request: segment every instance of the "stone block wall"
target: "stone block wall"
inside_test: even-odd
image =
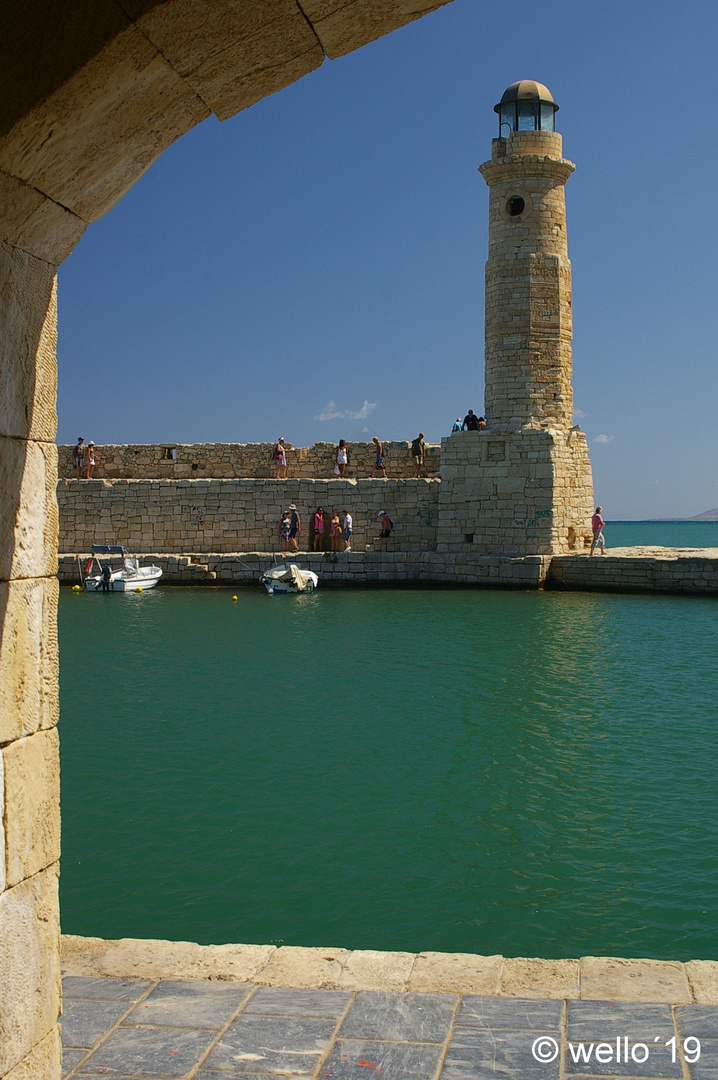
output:
[[[560,553],[584,549],[591,540],[590,522],[593,496],[592,478],[585,437],[580,431],[525,429],[511,433],[485,431],[457,433],[442,441],[442,482],[440,491],[437,548],[439,552],[479,551],[487,553],[524,555]]]
[[[89,552],[93,543],[123,543],[131,552],[144,553],[158,551],[167,553],[261,551],[279,551],[278,527],[282,511],[294,502],[302,520],[301,550],[312,546],[311,516],[319,505],[327,511],[349,509],[354,521],[353,547],[361,549],[378,535],[379,510],[386,510],[394,523],[394,543],[399,547],[416,551],[435,550],[438,500],[441,483],[436,480],[334,480],[95,480],[91,481],[59,480],[60,552]]]
[[[132,479],[275,478],[276,464],[271,457],[276,443],[201,443],[189,444],[165,443],[161,444],[105,444],[96,446],[98,463],[93,474],[96,479]],[[288,477],[309,479],[332,477],[336,458],[336,443],[318,442],[310,447],[291,447],[287,453]],[[384,441],[386,475],[395,479],[413,477],[413,460],[410,453],[410,442]],[[345,473],[348,478],[366,478],[374,475],[375,450],[373,442],[349,444],[349,464]],[[59,475],[66,478],[74,478],[73,446],[60,445],[59,450]],[[423,476],[438,477],[440,465],[440,446],[428,444]]]

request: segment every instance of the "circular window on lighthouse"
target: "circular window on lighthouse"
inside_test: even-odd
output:
[[[504,220],[509,222],[520,223],[526,218],[533,208],[531,196],[528,192],[523,189],[519,188],[510,193],[499,205],[500,213]]]

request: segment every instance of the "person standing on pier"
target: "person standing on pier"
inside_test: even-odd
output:
[[[590,550],[590,555],[593,555],[596,544],[598,543],[601,555],[605,555],[605,541],[602,530],[605,522],[602,516],[602,507],[598,505],[592,519],[592,526],[593,538]]]
[[[420,432],[417,438],[414,439],[411,444],[411,452],[414,464],[414,476],[421,477],[421,471],[425,461],[425,452],[424,433]]]
[[[86,479],[92,479],[96,463],[95,445],[93,441],[90,441],[87,448],[87,468]]]
[[[289,538],[294,552],[298,552],[298,537],[301,532],[301,519],[295,504],[290,504],[289,509],[291,514],[290,523],[290,531]]]
[[[284,438],[280,437],[275,447],[273,455],[276,466],[276,479],[287,478],[286,448]]]
[[[81,479],[81,473],[85,460],[85,453],[86,449],[84,444],[84,440],[82,437],[78,437],[78,441],[73,453],[76,470],[76,478]]]
[[[375,451],[376,453],[374,470],[375,474],[378,470],[385,479],[386,477],[386,471],[384,463],[384,447],[376,435],[371,439],[375,446]]]

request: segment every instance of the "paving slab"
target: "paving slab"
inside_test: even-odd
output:
[[[186,1031],[156,1028],[148,1029],[134,1027],[130,1028],[120,1028],[113,1032],[102,1046],[90,1056],[80,1076],[96,1074],[106,1076],[167,1078],[182,1077],[201,1061],[202,1057],[216,1037],[216,1032],[198,1031]]]
[[[125,1025],[146,1025],[192,1029],[209,1029],[220,1030],[229,1022],[249,996],[254,987],[246,984],[225,984],[214,982],[168,980],[161,983],[142,1001],[132,1011],[124,1020]]]
[[[243,1015],[262,1015],[279,1017],[283,1016],[312,1019],[329,1019],[338,1020],[342,1017],[353,997],[352,993],[344,991],[296,989],[280,987],[260,987],[253,996],[243,1011]]]
[[[88,998],[97,1000],[114,1001],[125,1001],[129,1003],[139,1000],[154,983],[148,979],[118,979],[106,977],[66,976],[62,980],[62,988],[63,1000]]]
[[[62,1054],[62,1077],[64,1077],[87,1056],[88,1051],[84,1049],[69,1049],[63,1047]]]
[[[667,1005],[647,1003],[572,1001],[568,1003],[567,1038],[574,1041],[602,1041],[615,1042],[615,1038],[628,1038],[629,1042],[653,1043],[656,1039],[664,1043],[676,1034],[671,1008]]]
[[[554,1033],[561,1028],[565,1007],[563,1001],[544,1001],[528,999],[489,997],[467,995],[462,998],[456,1018],[457,1027],[493,1030],[530,1031]]]
[[[702,1039],[718,1039],[718,1007],[709,1005],[692,1005],[675,1007],[676,1022],[681,1039],[692,1036]]]
[[[558,1038],[556,1044],[556,1058],[549,1060],[537,1060],[532,1051],[536,1035],[532,1031],[483,1030],[457,1027],[450,1042],[441,1075],[442,1080],[558,1080],[560,1055]]]
[[[443,1048],[435,1045],[402,1044],[364,1040],[349,1040],[339,1039],[327,1059],[322,1065],[319,1076],[323,1080],[368,1080],[375,1075],[387,1080],[434,1080]]]
[[[456,995],[423,995],[412,993],[403,994],[384,992],[364,991],[357,994],[340,1028],[340,1038],[374,1039],[402,1042],[443,1043],[447,1036],[457,1004]]]
[[[332,1039],[336,1026],[335,1021],[325,1020],[243,1015],[233,1022],[210,1053],[204,1065],[210,1070],[224,1070],[231,1074],[244,1074],[248,1072],[294,1072],[304,1076],[312,1075]]]
[[[69,999],[63,1002],[62,1027],[62,1046],[88,1049],[96,1047],[106,1033],[114,1027],[127,1011],[131,1004],[125,1002]]]

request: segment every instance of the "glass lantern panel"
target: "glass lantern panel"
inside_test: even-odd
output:
[[[540,107],[541,111],[541,130],[548,131],[555,131],[555,111],[552,105],[542,103]]]
[[[538,126],[538,103],[532,102],[518,102],[518,130],[536,130]]]
[[[511,132],[516,130],[516,107],[514,102],[501,106],[500,113],[500,133],[502,137],[506,137]]]

